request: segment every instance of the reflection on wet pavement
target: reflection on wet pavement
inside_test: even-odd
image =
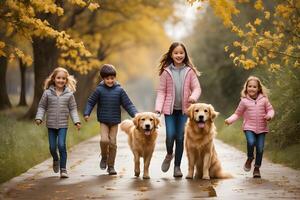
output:
[[[68,158],[69,173],[70,179],[60,179],[58,175],[52,172],[52,161],[49,159],[31,169],[22,175],[0,186],[0,198],[7,199],[67,199],[71,200],[76,199],[168,199],[198,199],[202,198],[223,199],[300,199],[300,172],[279,165],[273,164],[264,159],[261,171],[263,179],[253,179],[251,172],[244,172],[242,166],[246,157],[245,154],[216,140],[216,146],[219,157],[225,170],[233,174],[235,178],[223,180],[188,180],[184,178],[177,179],[173,178],[173,164],[167,173],[163,173],[160,169],[161,163],[165,155],[165,146],[164,142],[165,136],[162,129],[158,139],[154,154],[150,166],[150,175],[151,179],[145,180],[134,177],[133,156],[127,144],[127,137],[124,133],[120,132],[118,136],[118,149],[115,167],[119,175],[114,176],[108,176],[105,170],[99,170],[99,136],[78,145],[69,151]],[[187,172],[187,160],[184,154],[182,162],[182,170],[185,176]]]

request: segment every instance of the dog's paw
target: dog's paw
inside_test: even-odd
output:
[[[150,179],[150,176],[145,175],[144,174],[143,179]]]
[[[210,180],[210,177],[206,175],[205,175],[201,178],[205,180]]]
[[[187,174],[186,179],[193,179],[193,176],[188,175]]]
[[[135,172],[134,176],[135,175],[137,177],[139,177],[140,173],[141,172]]]

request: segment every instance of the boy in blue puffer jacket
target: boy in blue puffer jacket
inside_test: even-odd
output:
[[[117,173],[114,168],[114,164],[117,150],[117,145],[116,138],[118,130],[118,125],[121,121],[121,111],[120,106],[122,106],[128,113],[133,118],[137,112],[137,110],[129,98],[125,91],[116,80],[116,70],[114,66],[110,64],[104,64],[100,71],[100,75],[103,80],[100,83],[95,90],[88,99],[86,107],[84,113],[84,117],[85,121],[88,121],[91,111],[97,102],[97,119],[100,124],[101,139],[100,141],[101,155],[100,168],[104,170],[107,168],[109,175],[116,175]]]

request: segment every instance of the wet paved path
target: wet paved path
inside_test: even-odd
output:
[[[264,160],[261,170],[262,174],[262,179],[252,179],[252,172],[244,172],[242,168],[246,155],[243,153],[219,141],[215,142],[217,151],[220,159],[225,170],[233,174],[236,178],[224,180],[198,180],[174,179],[172,175],[173,170],[170,170],[166,173],[161,172],[160,167],[162,161],[165,155],[164,133],[160,134],[150,166],[150,180],[144,180],[141,178],[135,178],[133,170],[133,156],[127,143],[127,137],[124,133],[120,132],[118,136],[118,150],[116,164],[117,176],[108,176],[105,171],[99,169],[99,142],[100,136],[95,137],[76,146],[68,152],[68,169],[70,178],[66,179],[60,179],[58,175],[52,172],[52,160],[49,159],[29,170],[25,173],[0,186],[0,199],[64,199],[68,200],[79,199],[125,199],[129,200],[136,199],[154,199],[158,200],[173,199],[195,199],[208,197],[214,199],[300,199],[300,172]],[[185,176],[187,172],[187,160],[184,153],[182,164],[182,170]],[[172,164],[170,169],[174,169]]]

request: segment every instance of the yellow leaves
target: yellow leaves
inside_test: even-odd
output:
[[[268,38],[272,38],[270,31],[265,31],[264,34],[265,37]]]
[[[31,4],[35,9],[36,11],[46,13],[57,14],[59,16],[63,15],[64,11],[63,8],[60,7],[51,0],[32,0],[31,3]]]
[[[270,59],[276,58],[276,54],[274,52],[270,52],[267,54],[268,58],[272,58]]]
[[[237,47],[241,46],[241,43],[237,41],[234,41],[233,44],[233,46]]]
[[[6,30],[6,36],[9,36],[13,33],[14,29],[13,24],[11,23],[7,23]]]
[[[300,67],[300,64],[298,60],[296,60],[295,64],[294,62],[294,67],[296,67],[296,68]]]
[[[233,60],[233,62],[236,66],[237,65],[239,61],[239,57],[235,57]]]
[[[64,12],[63,8],[57,8],[57,14],[58,16],[62,16],[64,13]]]
[[[25,65],[29,66],[31,65],[33,61],[31,57],[27,55],[24,54],[24,52],[17,48],[15,48],[15,52],[20,59],[22,60],[23,64],[27,64]]]
[[[293,11],[293,7],[292,9],[289,5],[285,4],[286,5],[282,4],[279,4],[276,8],[276,14],[280,15],[278,16],[282,16],[282,17],[287,19],[288,18],[289,18]]]
[[[0,58],[2,56],[6,57],[6,53],[0,49]]]
[[[90,3],[88,7],[89,10],[93,11],[99,8],[101,6],[97,3]]]
[[[232,19],[232,15],[236,15],[240,12],[235,6],[233,1],[223,0],[208,0],[210,4],[214,10],[215,14],[222,19],[225,26],[232,26],[233,24]]]
[[[72,58],[76,58],[78,54],[76,50],[71,50],[70,49],[69,54]]]
[[[249,48],[243,45],[241,47],[241,51],[243,52],[247,52]]]
[[[265,16],[264,15],[265,19],[269,20],[270,18],[270,12],[268,11],[266,11],[264,12]]]
[[[254,22],[255,25],[260,25],[262,21],[261,19],[257,18],[256,19]]]
[[[273,1],[272,4],[276,8],[268,10],[264,6],[264,0],[254,0],[254,6],[259,17],[252,22],[247,22],[244,27],[239,23],[240,28],[237,25],[238,17],[233,21],[234,14],[231,10],[226,13],[228,9],[225,5],[229,5],[231,4],[227,2],[245,4],[252,4],[253,1],[245,0],[236,0],[232,1],[228,0],[204,0],[209,2],[216,15],[222,19],[224,24],[228,25],[232,32],[239,36],[239,41],[233,42],[232,47],[238,47],[234,50],[240,52],[230,52],[230,47],[225,46],[224,50],[230,53],[229,57],[232,58],[235,65],[239,64],[243,65],[247,69],[255,67],[259,64],[274,69],[279,69],[280,66],[295,66],[299,67],[300,63],[299,57],[300,41],[298,31],[300,28],[299,17],[300,1]],[[275,61],[281,64],[268,64]],[[197,0],[187,0],[194,2]],[[232,6],[236,9],[234,3]]]
[[[264,10],[264,8],[262,0],[258,0],[256,1],[254,6],[256,10]]]
[[[225,46],[224,49],[225,52],[228,52],[229,48],[229,46]]]
[[[251,52],[252,57],[256,59],[257,61],[258,59],[258,53],[256,48],[252,48],[252,54]]]
[[[270,66],[271,70],[273,70],[274,71],[279,69],[280,67],[280,65],[278,64],[271,63]]]
[[[264,40],[261,40],[256,43],[256,47],[262,47],[268,49],[270,49],[272,46],[272,41],[267,39],[262,39]]]
[[[244,68],[247,69],[251,69],[256,67],[257,65],[257,63],[250,59],[245,59],[247,60],[242,60],[240,61]]]
[[[70,3],[78,5],[82,7],[86,6],[86,2],[82,0],[68,0]]]
[[[285,51],[286,54],[291,55],[292,55],[293,51],[295,47],[291,45],[288,45],[286,50]]]
[[[6,46],[4,42],[2,41],[0,41],[0,48],[4,48]]]

